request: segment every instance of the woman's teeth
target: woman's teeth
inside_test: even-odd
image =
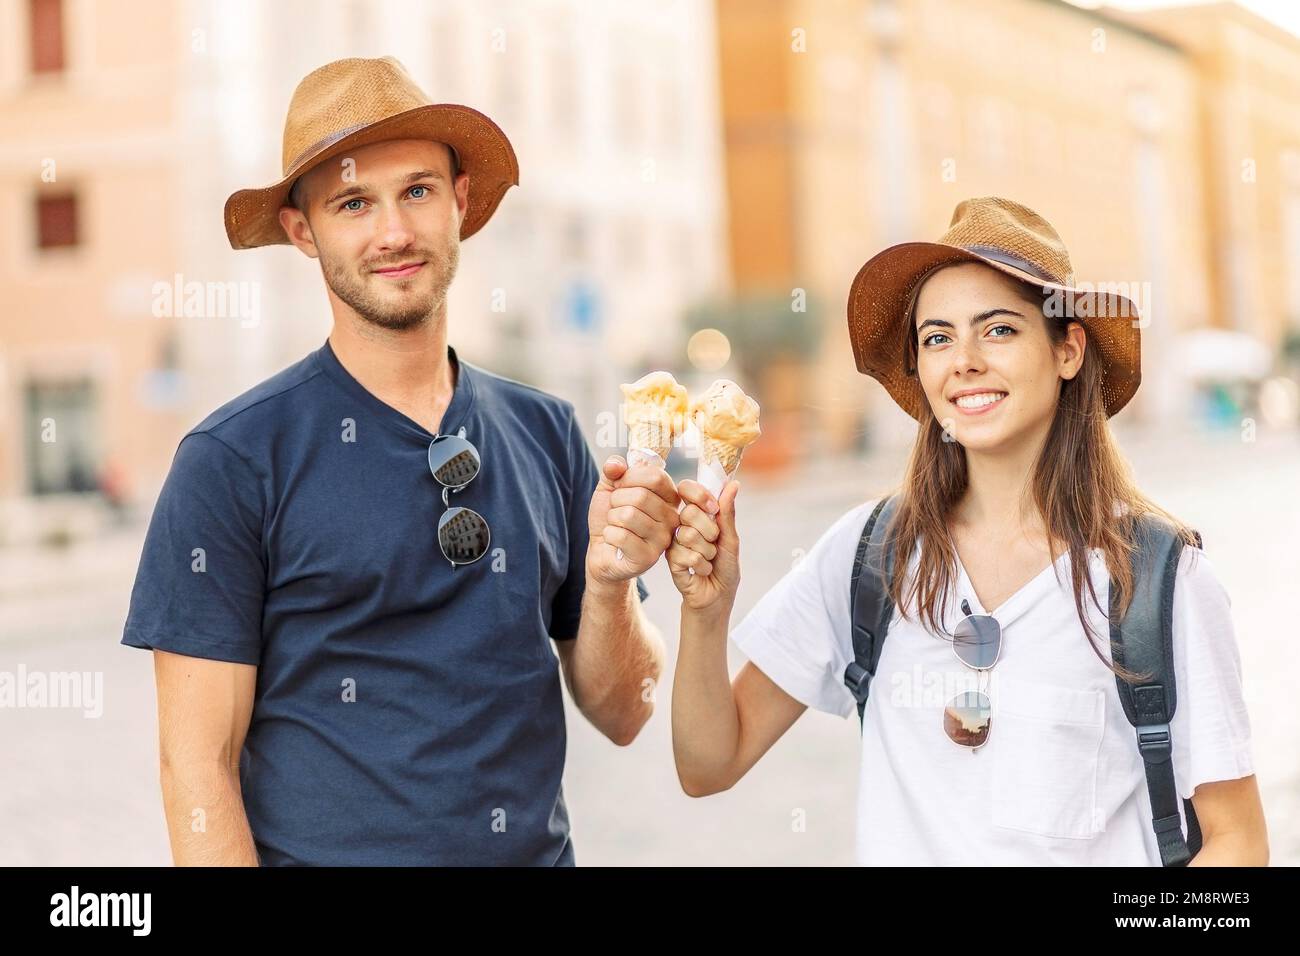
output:
[[[972,409],[989,405],[1003,398],[1008,393],[1002,392],[993,392],[991,393],[984,393],[962,396],[956,399],[955,404],[963,408]]]

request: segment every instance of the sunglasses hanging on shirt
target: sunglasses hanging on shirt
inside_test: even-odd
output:
[[[989,614],[972,615],[969,602],[963,599],[960,605],[965,616],[959,623],[954,634],[953,650],[960,661],[981,676],[992,669],[999,659],[1002,642],[1002,632],[999,622]],[[945,708],[943,719],[944,731],[954,743],[971,748],[972,753],[986,743],[991,729],[991,700],[983,689],[958,693]]]
[[[484,518],[472,509],[450,505],[449,494],[461,491],[477,477],[481,470],[481,458],[475,446],[465,438],[465,429],[461,428],[457,435],[439,435],[430,442],[427,455],[430,471],[442,488],[442,500],[445,509],[438,522],[437,533],[439,545],[445,558],[451,563],[453,570],[458,566],[471,564],[479,560],[488,552],[491,538],[489,526]]]

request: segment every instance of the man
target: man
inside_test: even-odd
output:
[[[665,472],[611,458],[599,475],[569,403],[464,363],[447,344],[446,293],[456,271],[460,242],[481,227],[519,174],[512,147],[492,121],[465,106],[433,106],[394,59],[333,62],[309,75],[295,91],[285,128],[284,177],[276,186],[236,193],[226,203],[226,229],[234,249],[289,242],[320,263],[334,323],[322,348],[216,411],[182,439],[149,527],[122,643],[155,650],[163,794],[173,854],[178,864],[573,864],[562,782],[565,741],[560,670],[581,712],[614,743],[629,744],[649,716],[663,657],[662,641],[640,615],[638,577],[666,550],[677,522],[677,493]]]

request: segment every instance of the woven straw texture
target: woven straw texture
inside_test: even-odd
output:
[[[1087,330],[1089,348],[1095,350],[1103,365],[1102,389],[1107,416],[1115,415],[1130,400],[1140,384],[1140,315],[1134,302],[1110,291],[1077,290],[1068,253],[1057,231],[1038,214],[1018,203],[995,196],[965,200],[957,205],[948,231],[935,243],[913,242],[888,247],[864,264],[852,284],[848,301],[848,321],[851,342],[858,370],[877,379],[904,411],[919,421],[926,402],[918,377],[905,368],[913,298],[922,281],[935,269],[958,262],[982,262],[1036,288],[1057,291],[1071,303],[1072,315],[1056,321],[1080,321]]]
[[[294,180],[319,164],[368,144],[393,139],[428,139],[451,144],[470,180],[467,211],[459,234],[462,240],[477,232],[492,215],[508,188],[519,183],[518,163],[512,145],[496,124],[476,110],[457,104],[433,104],[395,58],[387,57],[376,59],[349,58],[330,63],[305,76],[294,92],[284,126],[281,181],[267,187],[237,191],[225,203],[225,226],[232,249],[243,249],[289,242],[278,220],[279,209],[286,204]]]

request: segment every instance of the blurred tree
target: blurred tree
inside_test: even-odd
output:
[[[705,328],[716,328],[729,339],[734,361],[751,381],[761,381],[768,366],[781,361],[807,362],[816,352],[821,338],[821,304],[810,297],[801,303],[802,310],[797,310],[793,297],[768,293],[750,293],[732,298],[708,301],[688,310],[686,320],[688,335]]]
[[[806,414],[809,364],[819,350],[822,332],[822,310],[819,302],[799,292],[797,296],[766,293],[749,293],[728,299],[708,301],[688,311],[686,318],[688,334],[710,327],[725,334],[731,346],[731,359],[744,386],[762,405],[762,439],[745,454],[746,469],[772,470],[786,468],[804,447],[807,427]]]

